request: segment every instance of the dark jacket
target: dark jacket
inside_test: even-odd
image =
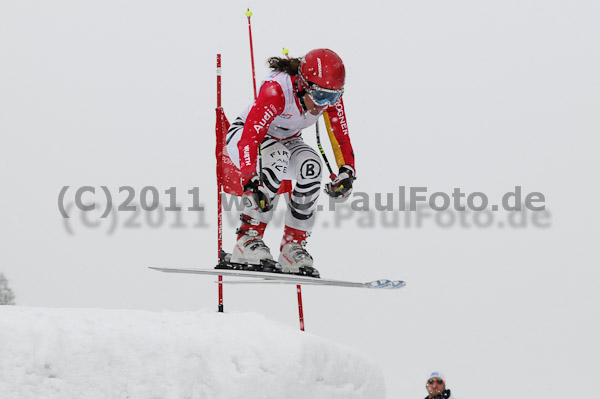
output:
[[[440,394],[432,398],[431,399],[449,399],[451,395],[451,391],[448,389],[446,389]],[[427,396],[423,399],[430,399],[429,397],[430,396]]]

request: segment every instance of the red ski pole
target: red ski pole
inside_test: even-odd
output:
[[[251,19],[252,13],[248,8],[245,14],[248,19],[249,36],[250,46],[250,50],[252,69],[252,75],[254,91],[254,97],[256,101],[257,95],[256,83],[255,74],[254,58],[253,53],[253,44],[251,26]]]
[[[252,13],[248,8],[245,14],[248,19],[249,35],[249,39],[251,60],[252,72],[252,76],[254,91],[254,99],[257,100],[257,94],[255,72],[255,68],[253,52],[253,44],[251,26],[251,19]],[[259,180],[261,185],[263,184],[262,169],[262,158],[261,145],[258,148],[258,156],[259,172],[260,170],[259,176]]]

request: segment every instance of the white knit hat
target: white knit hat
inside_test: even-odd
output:
[[[438,378],[444,381],[444,382],[446,381],[444,376],[441,372],[437,371],[432,371],[434,372],[431,372],[428,378],[428,380],[434,378]]]

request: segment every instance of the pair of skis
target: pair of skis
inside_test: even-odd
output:
[[[381,279],[364,282],[356,282],[344,280],[327,279],[321,278],[319,273],[316,269],[310,268],[300,268],[300,274],[293,274],[283,273],[281,265],[273,260],[262,260],[260,265],[250,265],[235,263],[231,263],[231,255],[221,250],[219,252],[219,261],[214,269],[192,268],[172,268],[150,267],[154,270],[170,273],[199,274],[235,277],[243,278],[243,280],[222,280],[221,277],[217,283],[221,284],[280,284],[313,285],[345,287],[376,289],[397,289],[401,288],[405,285],[405,281],[397,280]]]
[[[212,275],[243,278],[243,280],[226,280],[216,281],[220,284],[286,284],[303,285],[326,286],[377,289],[398,289],[405,286],[405,282],[400,280],[381,279],[364,282],[356,282],[344,280],[328,279],[281,273],[282,272],[267,272],[244,270],[217,268],[213,269],[193,268],[173,268],[151,267],[151,269],[168,273],[174,273],[195,274]]]

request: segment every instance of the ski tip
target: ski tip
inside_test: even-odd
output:
[[[396,289],[404,287],[407,284],[403,281],[397,280],[393,280],[382,279],[378,280],[377,280],[366,283],[369,289],[370,288],[377,288],[392,289]]]
[[[386,279],[382,279],[373,281],[367,283],[367,286],[370,288],[384,288],[391,284],[391,281]]]
[[[398,289],[404,287],[406,284],[406,282],[398,280],[394,280],[396,281],[390,281],[390,284],[384,288],[394,289]]]

